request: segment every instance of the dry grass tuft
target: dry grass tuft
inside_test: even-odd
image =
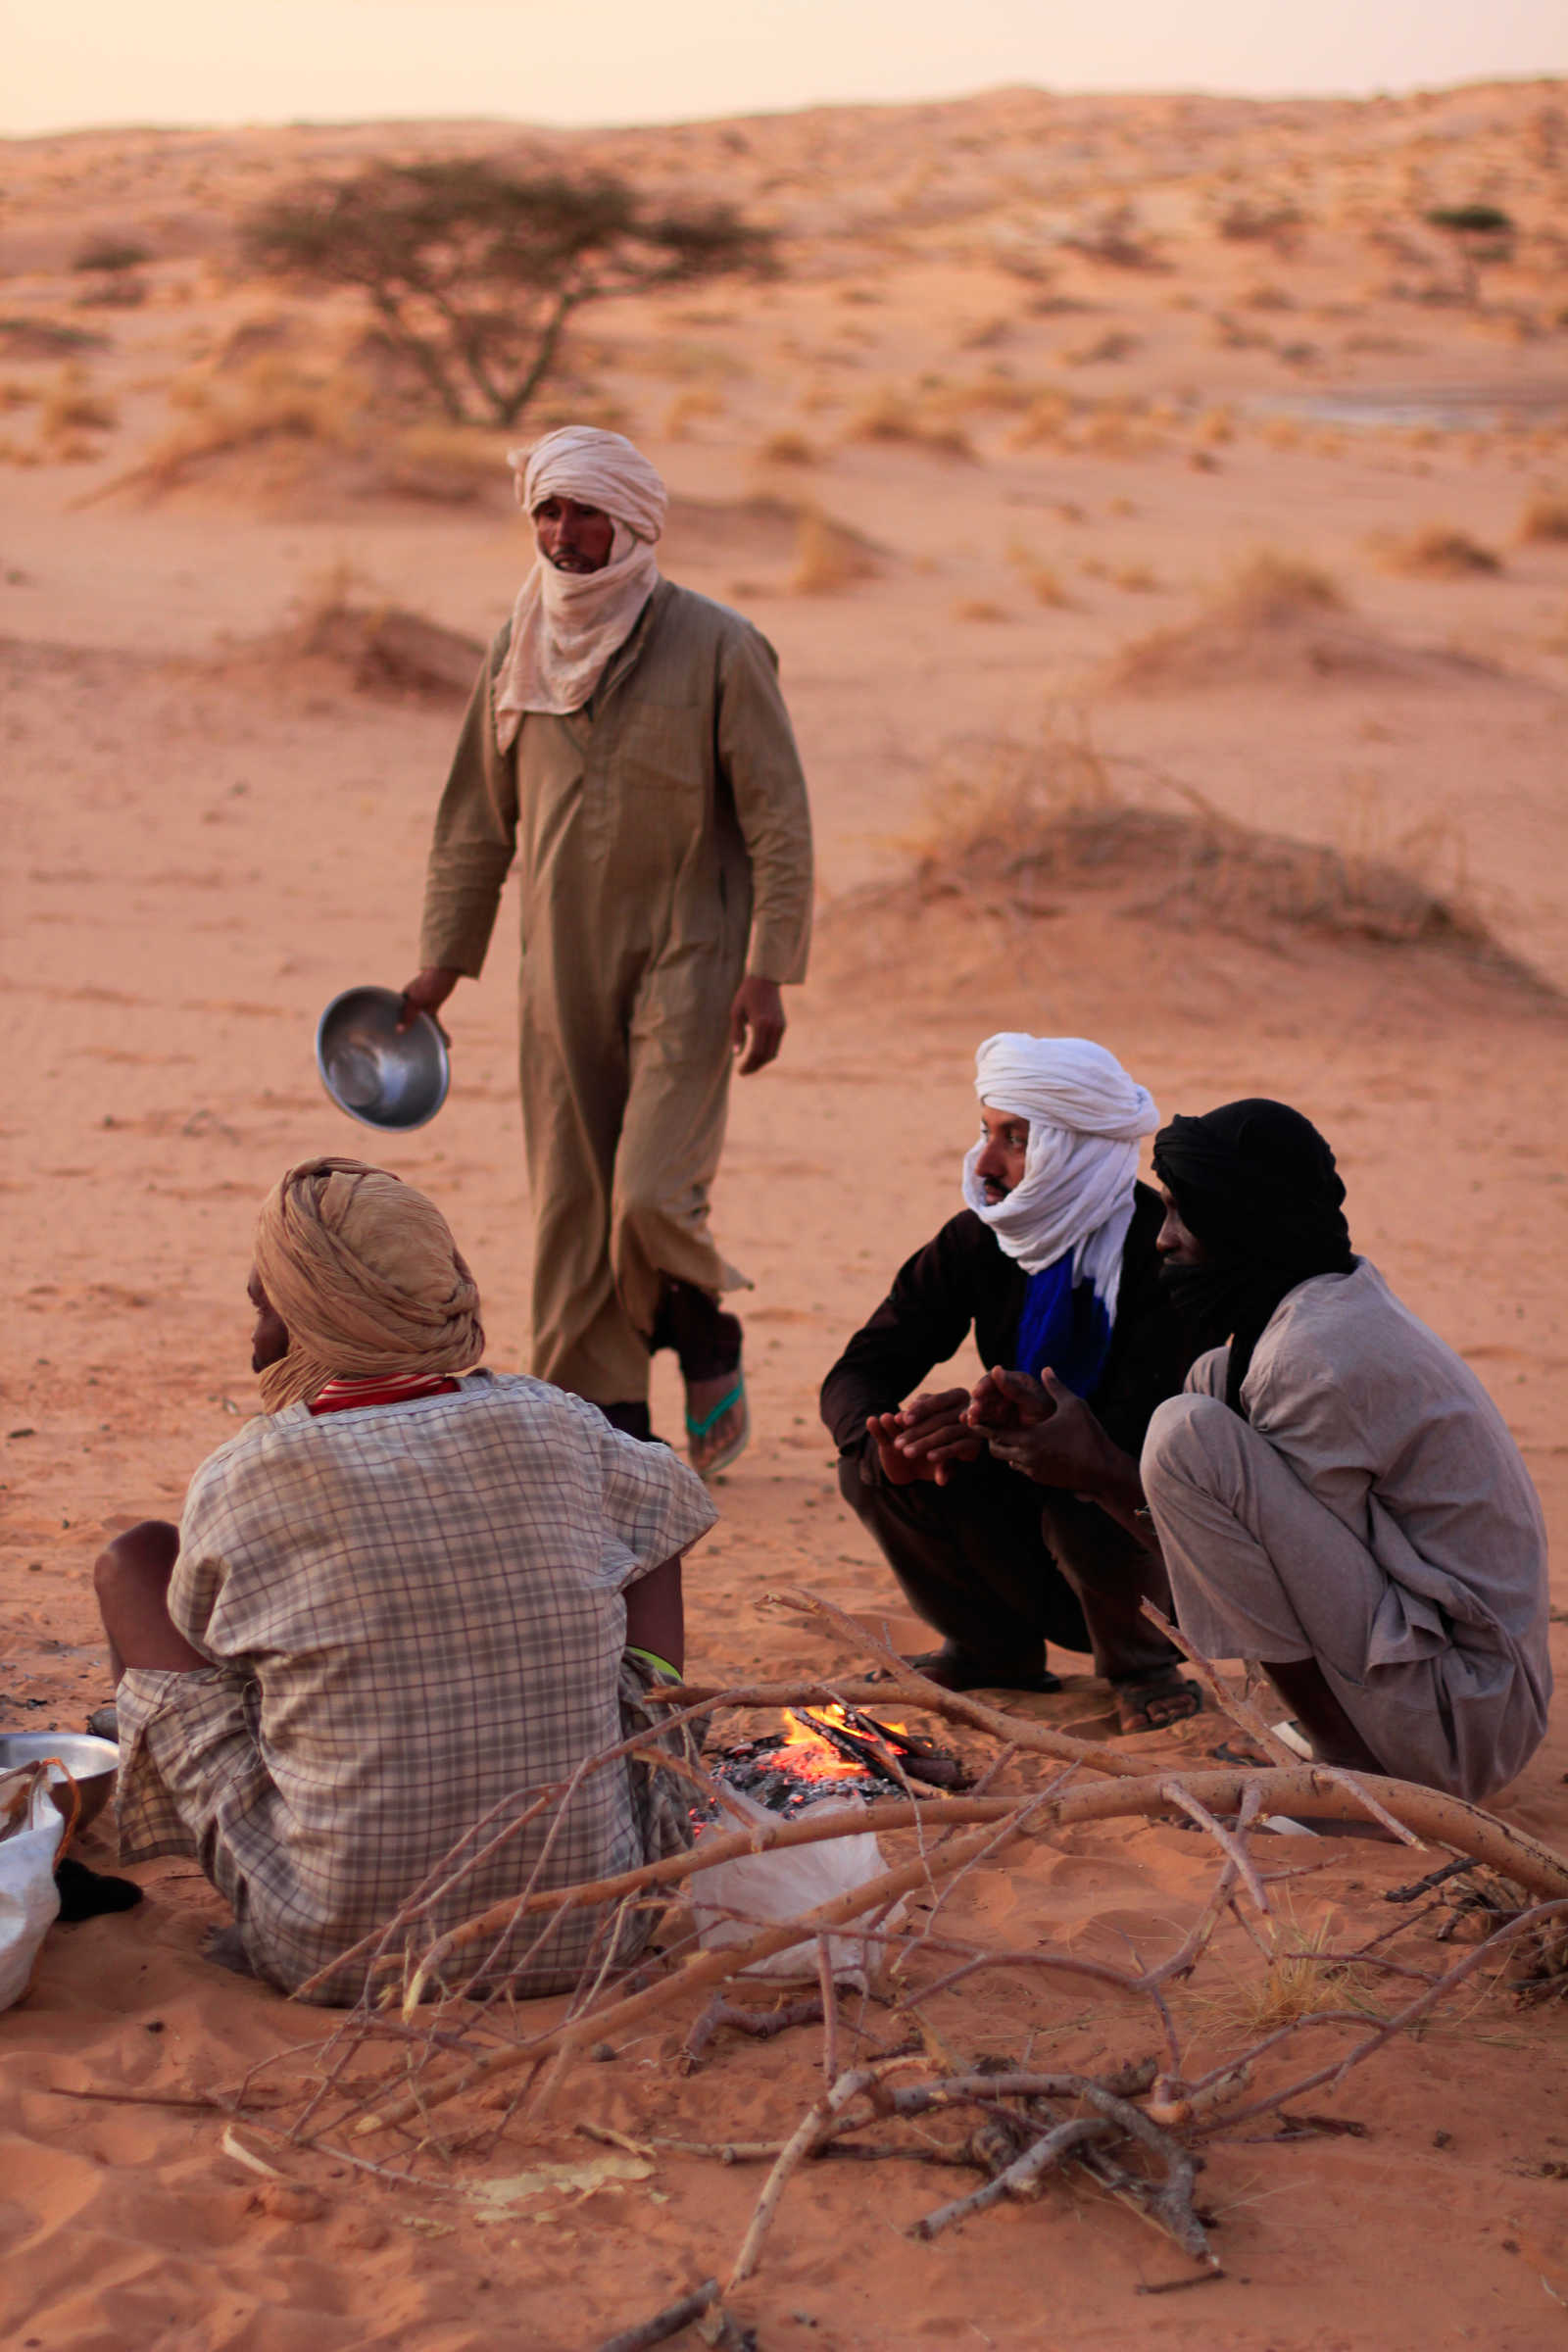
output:
[[[1382,2014],[1368,2002],[1357,1977],[1344,1966],[1325,1962],[1323,1955],[1333,1948],[1338,1925],[1331,1913],[1307,1932],[1292,1917],[1275,1917],[1272,1922],[1273,1947],[1261,1976],[1233,1976],[1228,1990],[1198,2000],[1207,2030],[1227,2035],[1235,2033],[1250,2043],[1303,2019],[1330,2011],[1358,2011],[1375,2024]]]
[[[798,522],[794,563],[789,583],[792,593],[803,595],[826,595],[838,593],[860,580],[874,576],[879,568],[873,547],[858,534],[815,508],[803,508]]]
[[[1438,579],[1453,579],[1500,572],[1502,566],[1499,555],[1451,525],[1437,523],[1422,526],[1401,538],[1377,543],[1377,556],[1386,568],[1405,575]]]
[[[95,390],[85,370],[77,365],[62,368],[54,386],[44,394],[39,407],[38,423],[40,438],[47,442],[61,440],[77,432],[112,429],[119,417],[114,403]]]
[[[849,440],[912,448],[941,457],[974,462],[977,453],[961,427],[951,419],[930,414],[926,408],[889,389],[866,404],[850,421],[846,431]]]
[[[347,672],[355,690],[425,701],[456,702],[468,697],[486,651],[481,642],[375,597],[350,564],[339,564],[307,583],[297,601],[295,621],[274,650],[289,663],[302,659],[326,662]]]
[[[1236,567],[1224,589],[1216,607],[1237,619],[1272,624],[1307,613],[1347,611],[1347,598],[1329,573],[1299,558],[1266,548],[1255,551]]]
[[[1515,535],[1518,543],[1568,543],[1568,498],[1543,492],[1531,499],[1521,514]]]
[[[805,435],[793,430],[783,429],[769,435],[760,444],[757,455],[765,464],[805,466],[816,464],[818,456],[816,448]]]
[[[1400,836],[1379,856],[1262,832],[1228,818],[1192,789],[1137,771],[1136,787],[1127,790],[1087,733],[1053,729],[1037,745],[1002,744],[993,753],[988,773],[975,774],[971,760],[933,790],[925,822],[908,840],[908,878],[857,895],[845,904],[866,913],[879,907],[918,928],[944,906],[964,916],[1018,927],[1066,914],[1090,893],[1104,894],[1116,914],[1169,928],[1227,931],[1275,948],[1292,930],[1452,950],[1542,986],[1498,947],[1465,896],[1462,862],[1453,842],[1432,830]],[[1373,811],[1361,810],[1356,828],[1366,840],[1379,839]]]
[[[715,418],[723,414],[725,404],[721,396],[710,389],[693,388],[679,394],[667,405],[662,421],[662,430],[665,437],[676,441],[687,438],[691,424],[699,420]]]
[[[1017,572],[1037,604],[1048,608],[1066,609],[1071,601],[1055,569],[1040,560],[1032,549],[1020,539],[1014,538],[1009,542],[1005,552],[1007,562]]]
[[[203,369],[179,379],[171,387],[170,404],[184,413],[181,420],[153,445],[140,465],[115,487],[135,487],[151,497],[181,487],[214,459],[266,445],[318,445],[341,450],[353,447],[364,434],[368,390],[357,376],[308,373],[282,358],[270,355],[256,358],[225,381]]]
[[[954,617],[959,621],[982,623],[1007,622],[1012,616],[1004,608],[989,598],[956,599],[952,609]]]

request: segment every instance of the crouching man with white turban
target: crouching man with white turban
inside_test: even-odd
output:
[[[1054,1689],[1046,1644],[1092,1655],[1110,1684],[1123,1731],[1158,1729],[1197,1711],[1199,1695],[1176,1672],[1176,1653],[1140,1613],[1144,1596],[1171,1607],[1161,1567],[1107,1511],[1039,1478],[1020,1457],[1019,1431],[1053,1413],[1054,1396],[1080,1395],[1135,1453],[1155,1405],[1179,1391],[1194,1350],[1158,1279],[1159,1197],[1137,1180],[1138,1143],[1159,1124],[1154,1102],[1106,1050],[1086,1041],[1004,1033],[985,1041],[975,1059],[982,1133],[962,1163],[963,1209],[901,1268],[885,1300],[850,1343],[822,1385],[821,1413],[839,1446],[844,1497],[877,1540],[913,1609],[944,1636],[943,1647],[913,1662],[948,1688]],[[933,1368],[953,1358],[972,1331],[986,1373],[976,1389],[920,1390]]]
[[[291,1168],[263,1203],[249,1286],[264,1410],[205,1462],[191,1481],[180,1525],[147,1520],[118,1536],[97,1561],[96,1586],[117,1680],[122,1859],[193,1854],[235,1913],[219,1954],[287,1991],[329,2004],[386,1992],[375,1955],[388,1949],[396,1972],[464,1921],[531,1884],[554,1888],[599,1880],[690,1843],[688,1808],[669,1776],[612,1752],[631,1734],[657,1737],[646,1690],[682,1667],[681,1553],[716,1517],[701,1483],[667,1451],[615,1433],[593,1408],[533,1379],[479,1369],[484,1343],[476,1286],[436,1205],[386,1171],[333,1157]],[[618,1921],[592,1907],[571,1911],[542,1938],[528,1918],[455,1963],[523,1994],[568,1989],[591,1961],[632,1958],[651,1933],[651,1914]],[[566,1783],[604,1749],[614,1758],[531,1820],[518,1794]],[[473,1834],[511,1809],[522,1826],[473,1849]],[[453,1879],[446,1859],[466,1839],[466,1870]],[[416,1894],[424,1898],[393,1935],[389,1925]]]
[[[805,783],[770,647],[743,617],[661,577],[655,552],[667,505],[662,479],[629,440],[599,428],[564,427],[512,458],[539,554],[476,684],[437,818],[426,879],[420,970],[405,991],[409,1006],[436,1011],[462,977],[479,975],[506,874],[516,854],[521,889],[520,1061],[523,1116],[534,1224],[532,1370],[597,1404],[627,1433],[647,1437],[650,1352],[673,1347],[685,1379],[689,1459],[707,1477],[736,1457],[749,1433],[738,1320],[718,1300],[746,1280],[719,1256],[709,1231],[709,1196],[720,1156],[732,1058],[744,1076],[773,1060],[784,1031],[780,985],[805,977],[811,909],[811,850]]]

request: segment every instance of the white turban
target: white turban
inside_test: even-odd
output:
[[[494,713],[498,746],[510,750],[527,711],[566,714],[587,703],[612,655],[629,636],[660,576],[653,548],[662,529],[668,496],[662,479],[634,444],[620,434],[591,426],[567,426],[549,433],[530,451],[509,452],[518,502],[531,518],[545,500],[558,496],[602,510],[614,523],[609,562],[594,573],[564,573],[541,557],[525,578],[514,606],[508,653],[495,685]]]
[[[964,1202],[990,1226],[1003,1250],[1033,1275],[1072,1251],[1072,1280],[1089,1280],[1113,1324],[1124,1243],[1132,1220],[1139,1140],[1158,1128],[1160,1116],[1152,1098],[1106,1050],[1087,1040],[1000,1033],[986,1040],[976,1054],[976,1094],[982,1103],[1029,1121],[1024,1177],[1004,1200],[989,1204],[974,1170],[984,1143],[976,1143],[964,1159],[962,1184]]]

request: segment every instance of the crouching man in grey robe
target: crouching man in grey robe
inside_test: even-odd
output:
[[[1282,1104],[1254,1099],[1165,1126],[1153,1149],[1167,1215],[1156,1245],[1173,1297],[1211,1348],[1192,1365],[1183,1394],[1155,1408],[1138,1463],[1113,1446],[1083,1404],[1049,1381],[1037,1400],[1020,1399],[1013,1452],[1051,1454],[1064,1483],[1102,1501],[1162,1554],[1183,1634],[1210,1657],[1260,1659],[1320,1761],[1415,1781],[1480,1802],[1516,1776],[1544,1738],[1550,1692],[1545,1539],[1540,1504],[1515,1442],[1476,1376],[1351,1250],[1331,1149],[1306,1119]]]

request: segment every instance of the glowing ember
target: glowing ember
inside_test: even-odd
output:
[[[906,1793],[908,1787],[951,1788],[967,1785],[958,1760],[936,1749],[903,1724],[886,1722],[831,1702],[826,1705],[784,1710],[781,1730],[735,1743],[710,1765],[714,1777],[745,1792],[777,1814],[794,1815],[825,1793],[857,1792],[869,1799]]]

